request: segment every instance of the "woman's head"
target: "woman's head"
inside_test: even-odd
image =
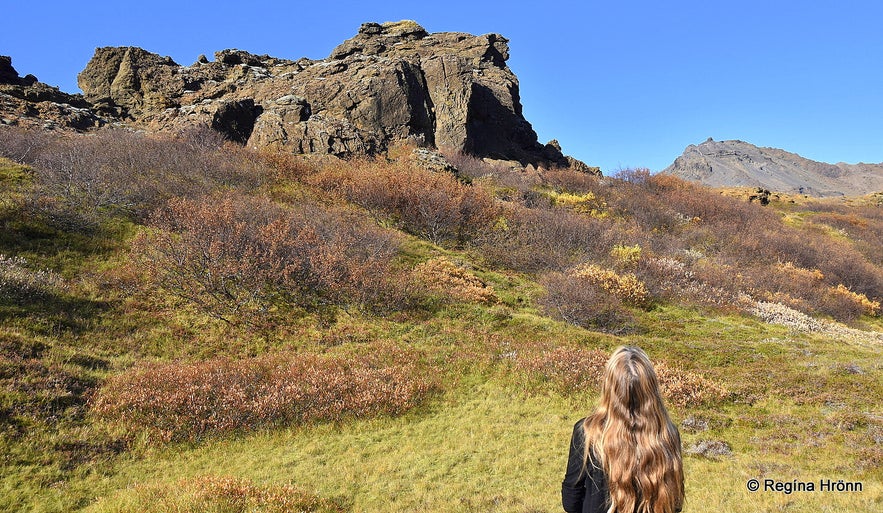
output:
[[[652,364],[644,351],[634,346],[623,346],[616,349],[606,365],[602,390],[601,406],[615,419],[630,427],[635,427],[631,424],[639,422],[644,423],[651,417],[660,421],[668,418],[659,390],[657,377]]]
[[[683,500],[683,478],[679,435],[669,417],[661,396],[655,370],[645,352],[636,347],[624,346],[616,349],[606,365],[600,403],[594,414],[586,419],[586,462],[591,450],[600,461],[608,480],[611,502],[611,511],[628,511],[653,512],[671,512],[680,507]]]

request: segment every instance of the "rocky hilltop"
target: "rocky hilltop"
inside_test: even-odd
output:
[[[797,194],[819,197],[863,195],[883,191],[883,164],[832,164],[817,162],[780,149],[759,147],[739,140],[717,141],[710,139],[698,145],[690,145],[664,172],[714,187],[732,187],[736,186],[757,187],[777,192]]]
[[[12,59],[8,56],[0,56],[0,124],[13,124],[50,129],[57,128],[69,128],[84,130],[103,125],[104,121],[91,110],[91,106],[82,95],[73,95],[62,92],[57,88],[40,82],[32,74],[21,77],[12,65]]]
[[[39,84],[34,77],[20,78],[11,66],[11,60],[0,61],[0,100],[5,124],[31,124],[44,121],[53,109],[66,112],[55,116],[56,125],[83,130],[109,123],[154,131],[175,130],[202,123],[224,133],[228,138],[253,147],[272,147],[295,153],[316,153],[340,156],[382,153],[396,141],[409,141],[421,147],[442,148],[500,160],[518,161],[521,165],[549,166],[586,165],[564,156],[555,141],[542,146],[528,121],[523,117],[517,78],[506,64],[509,54],[507,39],[498,34],[474,35],[452,32],[431,34],[413,21],[363,24],[355,36],[341,44],[324,60],[290,60],[236,50],[217,51],[212,62],[202,56],[191,66],[182,66],[172,60],[136,47],[99,47],[77,80],[84,95],[68,95]]]

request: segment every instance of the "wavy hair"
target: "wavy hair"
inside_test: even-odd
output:
[[[588,466],[591,453],[600,464],[607,478],[610,502],[608,513],[672,513],[681,509],[684,499],[684,482],[679,434],[668,414],[659,391],[658,380],[653,366],[645,352],[636,347],[622,346],[614,351],[606,366],[600,403],[592,415],[586,418],[583,425],[586,437],[584,461]]]

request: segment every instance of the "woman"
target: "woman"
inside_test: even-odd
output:
[[[570,513],[673,513],[681,510],[684,498],[683,474],[679,433],[669,417],[660,394],[656,375],[648,356],[638,347],[620,347],[615,350],[606,366],[600,403],[592,415],[581,420],[574,426],[566,474],[562,486],[562,500],[565,511]]]

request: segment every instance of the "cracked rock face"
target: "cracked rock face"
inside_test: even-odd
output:
[[[202,57],[191,66],[180,66],[170,59],[134,47],[100,48],[77,79],[86,99],[102,112],[152,130],[175,130],[191,124],[206,124],[234,139],[254,147],[272,147],[298,153],[324,153],[343,156],[383,152],[393,143],[407,140],[420,146],[444,148],[502,160],[516,160],[526,165],[567,166],[569,162],[557,147],[539,145],[535,131],[522,115],[517,78],[505,64],[509,54],[507,39],[497,34],[429,33],[412,21],[379,24],[364,23],[357,34],[334,49],[328,59],[292,61],[233,49],[216,53],[213,63]]]
[[[72,95],[62,92],[57,88],[38,81],[33,75],[20,76],[13,66],[11,56],[0,56],[0,125],[16,125],[49,129],[62,128],[85,130],[103,125],[106,121],[95,114],[81,95]]]

